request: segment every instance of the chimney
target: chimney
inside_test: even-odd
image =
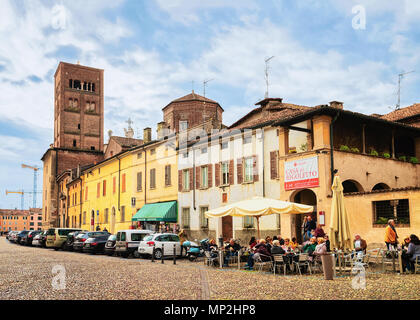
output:
[[[338,109],[343,110],[343,102],[335,101],[331,101],[330,103],[330,107]]]
[[[157,123],[157,138],[158,140],[162,139],[167,135],[166,130],[166,123],[164,121]]]
[[[151,142],[151,128],[148,127],[144,129],[143,138],[143,143],[147,143]]]

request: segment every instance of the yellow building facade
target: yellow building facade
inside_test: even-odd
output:
[[[177,186],[178,182],[177,171],[176,142],[175,138],[171,140],[166,140],[151,142],[114,156],[84,171],[81,177],[83,193],[82,194],[81,227],[87,230],[106,229],[112,233],[132,227],[137,227],[137,223],[132,223],[132,218],[144,204],[177,200]]]

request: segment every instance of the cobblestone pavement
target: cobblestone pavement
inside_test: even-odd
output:
[[[180,299],[310,299],[420,299],[420,275],[384,275],[376,274],[368,276],[366,290],[353,290],[351,284],[352,278],[344,277],[329,281],[323,280],[322,275],[304,276],[282,276],[261,272],[253,272],[205,267],[203,263],[178,260],[175,266],[170,259],[163,264],[145,259],[121,258],[51,250],[17,245],[8,242],[4,237],[0,237],[0,299],[79,299],[88,300],[93,299],[163,299],[167,300]],[[66,288],[62,290],[52,290],[52,268],[56,265],[65,266],[66,276]]]

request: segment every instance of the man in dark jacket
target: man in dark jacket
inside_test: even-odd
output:
[[[307,218],[307,220],[304,226],[304,231],[307,236],[308,239],[312,238],[311,231],[316,229],[316,225],[315,221],[313,221],[311,216],[310,214]]]
[[[241,246],[232,239],[231,238],[229,244],[225,247],[226,253],[226,255],[224,261],[224,266],[227,267],[229,258],[233,256],[237,256],[239,251],[241,248]]]
[[[272,255],[268,249],[267,248],[266,243],[264,239],[261,239],[259,243],[254,247],[255,251],[255,253],[250,255],[248,259],[248,262],[244,269],[248,269],[252,271],[254,263],[258,256],[259,257],[260,257],[262,261],[268,261],[272,260]]]

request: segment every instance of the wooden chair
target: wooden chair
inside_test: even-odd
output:
[[[312,274],[311,264],[310,263],[308,254],[299,254],[298,257],[298,261],[293,261],[293,265],[296,267],[299,272],[300,275],[302,275],[300,267],[302,266],[306,266],[311,274]]]
[[[286,275],[286,264],[284,260],[282,255],[278,254],[279,255],[273,255],[273,269],[274,275],[276,272],[276,268],[281,267],[283,267],[284,275]]]

